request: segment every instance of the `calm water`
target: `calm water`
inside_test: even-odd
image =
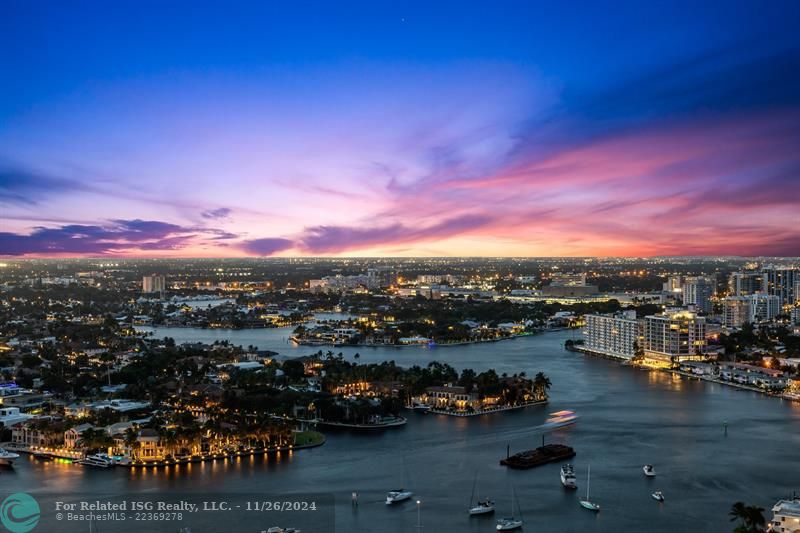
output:
[[[92,471],[76,466],[23,462],[13,471],[0,474],[0,491],[21,490],[32,492],[85,492],[100,490],[121,494],[130,492],[333,493],[336,499],[335,520],[339,532],[416,532],[417,510],[413,501],[388,508],[383,503],[386,491],[404,483],[422,500],[421,521],[425,532],[493,532],[494,518],[468,518],[466,511],[476,471],[481,495],[497,500],[499,517],[510,512],[513,484],[526,524],[523,531],[551,532],[580,531],[732,531],[727,513],[733,501],[742,500],[769,508],[776,500],[800,489],[800,404],[764,397],[755,393],[629,368],[563,350],[563,342],[572,334],[561,332],[495,343],[435,349],[415,348],[341,349],[350,359],[357,350],[363,362],[393,359],[401,365],[441,360],[460,368],[496,369],[500,372],[545,372],[553,381],[550,405],[468,419],[412,414],[406,427],[374,435],[330,433],[326,445],[276,460],[249,459],[236,462],[187,466],[168,471]],[[509,444],[514,451],[539,445],[541,438],[532,428],[542,423],[551,411],[568,408],[582,415],[578,425],[549,434],[548,441],[569,443],[579,453],[574,460],[580,485],[577,494],[561,489],[558,464],[525,471],[512,471],[498,465]],[[227,339],[239,344],[253,344],[288,355],[301,355],[315,350],[285,344],[290,329],[240,331],[160,329],[157,336],[173,336],[177,341]],[[586,466],[592,464],[592,496],[603,508],[596,516],[578,506],[578,495],[584,494]],[[250,526],[230,529],[230,522],[209,520],[206,531],[250,531]],[[656,464],[657,478],[645,479],[640,468],[645,463]],[[653,490],[663,490],[667,501],[660,505],[649,497]],[[355,512],[349,500],[353,489],[360,493],[360,504]],[[728,421],[728,436],[723,433],[723,421]]]

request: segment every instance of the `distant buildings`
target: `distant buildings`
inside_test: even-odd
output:
[[[723,325],[728,328],[741,328],[745,323],[752,322],[751,311],[751,298],[744,296],[728,296],[723,301]]]
[[[554,273],[550,275],[551,285],[563,287],[572,286],[586,286],[586,273]]]
[[[669,276],[662,286],[662,291],[666,293],[675,294],[681,294],[683,290],[683,276]]]
[[[584,348],[589,351],[616,358],[631,359],[636,355],[636,346],[641,347],[641,324],[636,318],[636,311],[632,310],[612,315],[590,314],[585,316],[586,323]]]
[[[762,290],[763,286],[763,274],[758,271],[739,271],[731,274],[728,281],[728,286],[730,294],[734,296],[745,296],[753,294]]]
[[[686,306],[692,306],[696,311],[708,314],[712,313],[713,307],[711,299],[715,291],[715,283],[713,279],[705,277],[692,277],[687,278],[683,286],[683,304]]]
[[[772,320],[781,313],[781,301],[780,296],[763,293],[757,293],[750,296],[751,302],[751,322],[759,322]]]
[[[570,297],[577,297],[597,294],[599,291],[598,286],[586,284],[586,273],[554,273],[550,275],[550,284],[543,287],[542,292],[543,296]]]
[[[163,294],[166,290],[166,278],[162,275],[152,275],[148,276],[144,276],[142,280],[142,292],[147,294],[156,293]]]
[[[778,296],[780,299],[780,305],[790,305],[794,303],[796,299],[795,293],[797,282],[800,281],[800,270],[793,266],[781,266],[769,265],[762,268],[763,282],[763,291],[770,295]]]
[[[704,317],[698,317],[696,313],[682,309],[680,310],[668,310],[665,314],[648,316],[644,318],[643,339],[644,356],[649,359],[665,362],[678,362],[703,358],[706,346],[706,321]]]
[[[358,290],[359,289],[377,289],[383,287],[388,287],[396,284],[398,280],[396,272],[390,270],[378,269],[369,269],[366,274],[361,274],[344,276],[340,275],[332,276],[327,276],[320,279],[313,279],[309,281],[309,291],[315,293],[340,293]]]

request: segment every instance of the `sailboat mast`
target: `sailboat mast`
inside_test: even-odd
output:
[[[477,472],[476,472],[473,484],[471,497],[470,500],[470,508],[472,507],[474,500],[476,487],[477,481]]]
[[[586,500],[589,501],[589,497],[590,479],[590,464],[587,469],[587,495]]]

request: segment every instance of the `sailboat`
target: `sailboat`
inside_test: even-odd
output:
[[[411,498],[413,492],[400,487],[399,489],[395,489],[388,492],[386,498],[386,505],[391,505]],[[405,458],[403,461],[403,478],[405,478]]]
[[[580,500],[580,505],[585,508],[592,511],[596,512],[600,510],[599,504],[592,502],[589,497],[590,481],[590,464],[587,469],[587,492],[585,500]]]
[[[521,510],[516,499],[515,493],[512,485],[512,503],[511,516],[498,519],[496,525],[496,530],[500,531],[513,530],[522,527],[523,523]],[[517,502],[517,509],[519,513],[519,518],[514,517],[514,503]]]
[[[477,473],[476,473],[470,500],[469,513],[471,515],[480,515],[494,512],[495,508],[495,503],[487,498],[483,500],[478,499],[477,503],[473,503],[475,500],[477,481]]]

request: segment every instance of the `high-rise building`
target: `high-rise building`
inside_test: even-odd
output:
[[[683,302],[685,306],[693,306],[696,311],[708,314],[712,312],[713,308],[711,298],[715,291],[715,284],[714,280],[706,277],[692,277],[687,278],[683,286]]]
[[[781,314],[781,301],[779,296],[763,293],[757,293],[749,296],[751,303],[751,322],[755,323],[763,321],[769,321]]]
[[[795,287],[798,280],[800,280],[800,272],[795,266],[781,266],[769,265],[762,268],[763,280],[763,292],[780,297],[780,305],[792,305],[795,301]]]
[[[730,295],[735,296],[746,296],[761,291],[763,284],[763,276],[761,272],[757,271],[741,271],[730,274],[728,285]]]
[[[661,315],[652,315],[645,317],[643,332],[643,347],[645,357],[666,362],[703,359],[706,346],[705,332],[706,328],[706,319],[691,311],[685,310],[673,310]]]
[[[666,293],[682,293],[683,289],[683,276],[669,276],[666,282],[664,282],[662,287],[662,291]]]
[[[142,293],[163,293],[166,289],[166,281],[165,276],[161,275],[152,275],[148,276],[144,276],[142,282]]]
[[[728,296],[723,301],[723,324],[729,328],[740,328],[746,323],[752,321],[751,312],[751,298],[744,296]]]
[[[585,349],[603,355],[625,359],[630,359],[635,356],[636,346],[642,347],[640,322],[636,318],[636,311],[626,311],[615,315],[590,314],[585,315],[586,325],[585,333],[586,337],[584,345]]]

